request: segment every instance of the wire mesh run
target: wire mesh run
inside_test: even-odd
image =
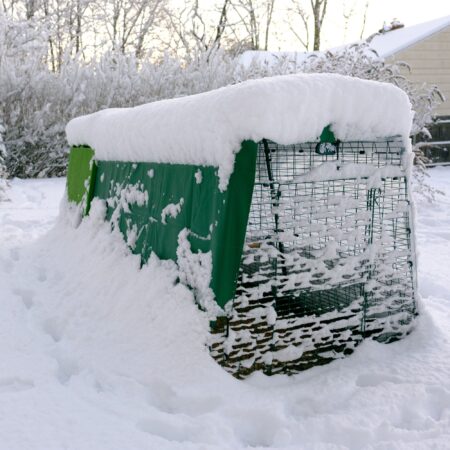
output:
[[[234,307],[228,322],[226,342],[222,363],[241,375],[260,368],[270,373],[299,370],[325,362],[348,353],[366,336],[388,341],[406,334],[415,312],[414,278],[407,177],[402,163],[404,150],[401,139],[394,138],[375,142],[340,142],[330,151],[320,152],[317,142],[284,146],[266,140],[260,141],[257,158],[256,177]]]

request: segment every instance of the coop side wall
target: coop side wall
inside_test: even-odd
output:
[[[93,150],[88,147],[83,146],[72,148],[69,157],[69,167],[67,177],[67,195],[69,202],[72,202],[81,206],[83,213],[88,215],[90,203],[92,199],[96,175],[96,165],[93,158],[94,154]]]
[[[234,171],[230,178],[227,190],[223,192],[219,189],[219,179],[216,167],[173,164],[120,162],[116,161],[98,161],[93,165],[93,151],[86,147],[72,149],[68,177],[75,189],[69,190],[69,198],[79,204],[80,198],[96,198],[105,201],[107,206],[106,220],[119,230],[133,253],[140,254],[144,265],[153,251],[160,259],[171,259],[180,263],[180,258],[185,259],[180,265],[181,270],[186,269],[183,281],[192,288],[201,305],[206,307],[213,302],[221,307],[234,297],[237,276],[241,258],[253,189],[257,144],[251,141],[244,141],[236,157]],[[84,190],[88,186],[89,195]]]

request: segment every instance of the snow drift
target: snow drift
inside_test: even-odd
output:
[[[207,323],[197,309],[188,290],[174,283],[175,269],[156,260],[140,271],[137,256],[131,255],[122,240],[111,234],[101,219],[101,208],[76,229],[62,220],[46,237],[35,239],[52,228],[57,212],[57,204],[63,193],[63,183],[50,180],[13,180],[10,195],[12,202],[0,202],[0,281],[2,286],[0,308],[0,448],[11,450],[89,450],[232,450],[254,448],[280,448],[312,450],[415,450],[448,448],[450,424],[450,341],[449,284],[450,207],[449,168],[433,169],[431,181],[435,187],[447,191],[437,204],[420,203],[418,236],[422,259],[420,284],[425,303],[416,332],[399,342],[387,346],[368,340],[349,358],[290,377],[283,376],[267,377],[257,374],[245,381],[237,381],[214,363],[200,341],[206,332]]]

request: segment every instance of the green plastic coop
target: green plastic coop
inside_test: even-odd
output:
[[[235,155],[234,166],[226,189],[221,188],[217,167],[211,165],[165,162],[102,160],[88,144],[73,146],[70,154],[67,191],[69,201],[79,204],[86,215],[93,199],[102,200],[107,206],[106,220],[120,230],[131,251],[140,255],[144,265],[153,251],[159,258],[175,260],[180,266],[180,280],[192,289],[200,306],[211,313],[211,335],[207,344],[213,357],[236,377],[243,377],[256,370],[268,373],[293,373],[350,354],[363,339],[369,337],[385,343],[401,338],[411,330],[416,312],[416,282],[409,182],[409,159],[404,136],[387,136],[341,140],[335,137],[333,124],[324,124],[321,133],[315,140],[279,144],[268,138],[243,140]]]

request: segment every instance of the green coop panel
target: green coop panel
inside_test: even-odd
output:
[[[93,195],[107,202],[107,219],[120,229],[133,252],[140,255],[144,264],[153,252],[161,259],[177,260],[178,237],[182,230],[187,229],[192,253],[211,251],[212,261],[211,287],[215,295],[217,304],[222,307],[234,296],[248,219],[254,183],[257,146],[253,141],[245,141],[236,158],[234,171],[230,179],[227,190],[222,193],[219,189],[219,180],[216,167],[173,164],[120,162],[108,161],[98,161],[96,179]]]
[[[67,190],[68,200],[77,204],[85,203],[84,208],[86,215],[89,211],[90,202],[93,195],[96,176],[96,165],[94,159],[94,152],[91,148],[82,146],[83,147],[72,147],[69,157],[69,165],[67,177]]]

